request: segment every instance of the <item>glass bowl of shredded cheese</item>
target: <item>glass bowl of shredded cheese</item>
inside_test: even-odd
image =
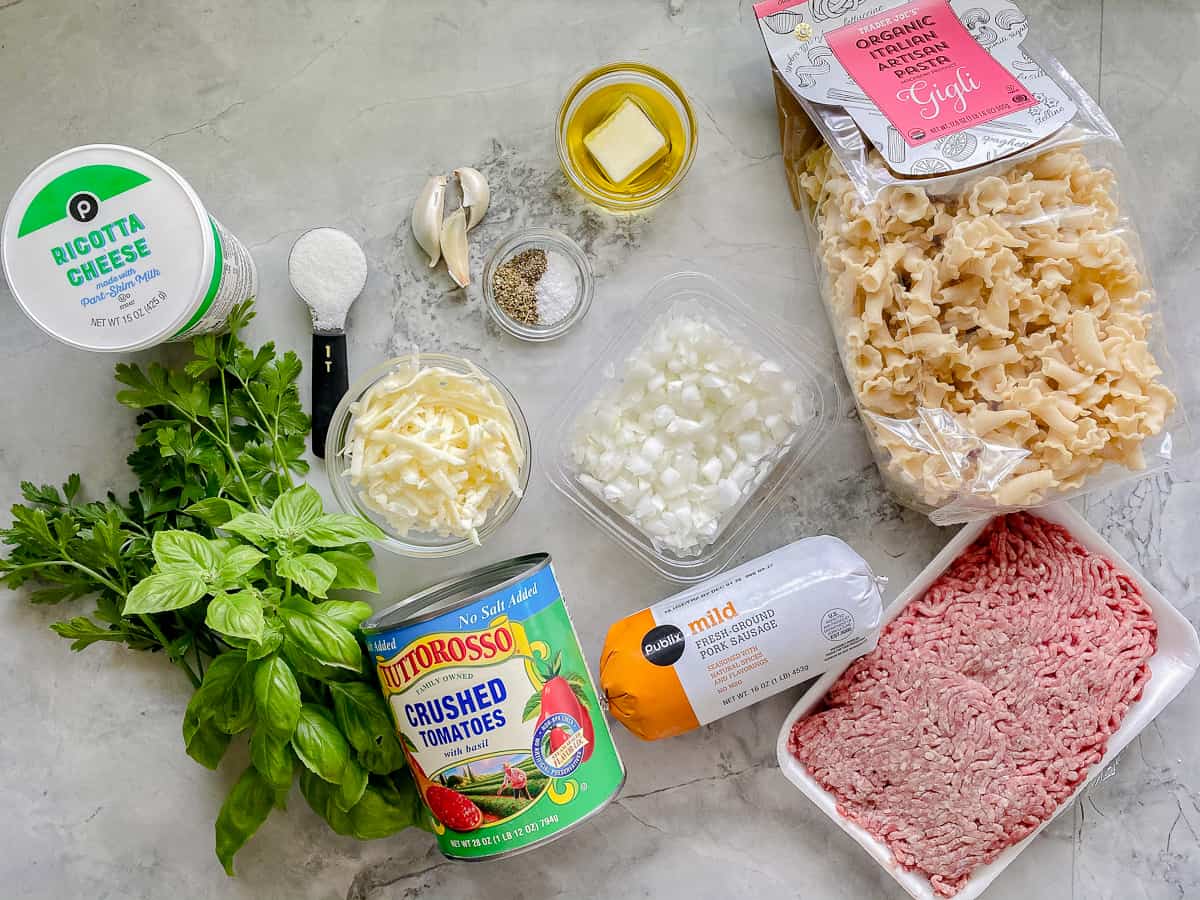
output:
[[[442,353],[415,353],[380,364],[350,388],[333,414],[326,445],[327,468],[333,493],[343,509],[376,523],[387,536],[378,544],[401,555],[417,557],[449,557],[477,547],[514,513],[525,491],[531,468],[531,444],[527,422],[514,396],[492,373],[468,360]]]

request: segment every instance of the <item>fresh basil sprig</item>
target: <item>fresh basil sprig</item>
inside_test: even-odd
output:
[[[381,837],[421,822],[419,801],[357,627],[373,610],[361,601],[328,599],[330,590],[377,590],[368,542],[381,533],[359,517],[326,513],[317,491],[292,479],[308,471],[303,455],[309,422],[301,407],[296,382],[302,366],[293,352],[278,356],[270,342],[253,351],[237,335],[254,315],[248,303],[234,310],[229,334],[195,338],[193,359],[179,369],[117,365],[118,401],[139,411],[136,447],[127,459],[140,484],[124,504],[111,492],[102,501],[82,502],[77,474],[59,488],[22,483],[23,504],[14,505],[12,527],[0,531],[10,553],[0,560],[0,577],[7,586],[37,585],[28,596],[33,603],[54,603],[91,596],[95,610],[52,625],[77,651],[99,642],[123,643],[131,649],[161,651],[188,676],[195,690],[183,717],[186,753],[208,768],[217,768],[234,736],[248,733],[250,762],[223,804],[215,826],[216,854],[231,875],[234,856],[276,806],[282,807],[298,773],[303,796],[336,832],[365,839]]]

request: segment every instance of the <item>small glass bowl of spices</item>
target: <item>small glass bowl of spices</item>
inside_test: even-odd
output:
[[[485,302],[492,317],[504,330],[515,337],[530,341],[545,341],[555,339],[568,331],[586,315],[592,301],[594,282],[591,266],[581,247],[569,237],[552,229],[532,228],[509,235],[494,247],[485,263],[482,282]]]

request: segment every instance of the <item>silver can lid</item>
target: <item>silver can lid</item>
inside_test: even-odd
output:
[[[550,563],[549,553],[533,553],[489,565],[455,578],[445,580],[426,588],[411,596],[376,613],[359,626],[363,634],[372,634],[401,625],[417,624],[501,590],[539,570]]]

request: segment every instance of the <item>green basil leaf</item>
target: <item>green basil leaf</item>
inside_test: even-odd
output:
[[[262,729],[256,729],[250,739],[250,754],[254,766],[273,788],[282,791],[290,787],[293,781],[295,766],[295,757],[291,749],[288,739],[275,736]]]
[[[348,630],[356,629],[361,623],[373,614],[373,609],[369,604],[359,601],[344,601],[330,600],[315,605],[315,609]]]
[[[300,712],[298,721],[292,737],[292,745],[299,759],[311,771],[329,783],[339,783],[351,759],[349,744],[333,722],[320,707],[313,704],[304,704]]]
[[[189,704],[189,710],[194,709],[202,716],[212,717],[219,708],[222,698],[241,672],[245,664],[244,654],[238,651],[231,651],[222,654],[211,660],[204,674],[202,685],[198,688]]]
[[[265,558],[265,554],[253,547],[243,544],[235,547],[224,554],[217,569],[216,578],[220,584],[231,584],[236,582],[257,565],[259,561]]]
[[[330,683],[335,715],[339,726],[349,742],[359,754],[364,765],[373,773],[386,774],[404,767],[405,759],[386,701],[377,689],[363,682]]]
[[[315,554],[306,553],[299,556],[281,558],[276,565],[278,573],[293,581],[309,593],[317,597],[325,597],[329,588],[337,574],[336,566]]]
[[[359,543],[340,548],[341,552],[348,553],[367,563],[373,558],[374,554],[369,544],[365,543]]]
[[[365,792],[368,782],[368,772],[351,758],[343,772],[342,779],[335,797],[335,802],[340,809],[348,811],[357,804]]]
[[[299,687],[290,666],[279,656],[272,656],[263,661],[258,667],[254,677],[254,695],[258,721],[261,727],[283,739],[289,738],[296,727],[301,709],[301,696]]]
[[[208,627],[222,634],[257,642],[262,640],[264,632],[264,616],[261,602],[254,590],[243,590],[230,593],[219,593],[215,595],[209,605],[204,622]]]
[[[215,571],[220,561],[219,555],[206,538],[192,532],[177,530],[156,532],[153,537],[152,548],[159,572],[173,572],[194,573],[206,578]]]
[[[384,536],[383,532],[373,523],[359,516],[347,514],[325,514],[304,530],[302,538],[315,546],[326,548],[335,548],[366,541],[381,540]]]
[[[422,804],[411,779],[405,778],[399,791],[391,784],[389,779],[382,779],[375,775],[358,804],[350,811],[355,837],[361,840],[370,840],[385,837],[415,825],[426,827]]]
[[[271,519],[263,514],[255,512],[243,512],[221,526],[224,530],[238,535],[261,547],[264,543],[277,537],[275,527]]]
[[[203,721],[211,718],[212,710],[204,704],[205,697],[199,688],[194,692],[185,710],[185,714],[182,725],[182,731],[185,743],[189,743]]]
[[[230,736],[219,730],[212,721],[212,711],[205,708],[202,695],[198,689],[189,704],[183,722],[183,735],[187,754],[206,768],[216,770],[231,740]]]
[[[294,540],[303,538],[308,529],[319,521],[323,513],[323,503],[317,491],[309,485],[303,484],[280,495],[272,507],[270,515],[276,531],[280,535]]]
[[[127,616],[143,613],[161,612],[187,607],[200,600],[207,592],[206,581],[198,574],[179,571],[172,571],[149,575],[135,585],[126,597],[123,614]]]
[[[248,667],[244,656],[238,652],[227,652],[210,661],[201,686],[193,695],[188,705],[183,722],[183,735],[188,753],[199,763],[214,770],[221,760],[230,741],[229,734],[248,726],[253,716],[252,696],[245,691],[245,673]]]
[[[263,776],[252,766],[247,768],[232,789],[221,808],[215,824],[215,837],[216,853],[228,875],[233,876],[233,859],[235,854],[257,830],[269,815],[275,798],[275,791]]]
[[[236,516],[244,512],[244,508],[234,501],[221,497],[214,497],[202,500],[185,508],[183,512],[213,527],[219,527],[223,526]]]
[[[333,564],[337,570],[337,574],[329,587],[330,590],[349,589],[369,591],[373,593],[379,592],[376,576],[367,563],[357,554],[344,550],[329,550],[318,554],[321,558]]]
[[[411,826],[424,824],[419,798],[411,780],[405,779],[402,790],[398,790],[385,779],[371,778],[359,801],[349,811],[343,810],[336,804],[341,788],[325,782],[309,771],[301,771],[300,789],[311,808],[328,823],[336,833],[364,840],[371,840],[386,837]]]
[[[359,754],[360,763],[370,772],[379,775],[387,775],[399,772],[406,767],[407,761],[397,738],[376,748],[367,750]]]
[[[289,664],[300,680],[302,674],[315,682],[317,690],[311,690],[302,685],[302,693],[315,694],[319,693],[321,683],[337,682],[357,678],[357,673],[343,668],[325,665],[299,646],[293,639],[285,636],[279,652]]]
[[[336,802],[341,787],[326,782],[307,769],[301,769],[299,781],[301,792],[310,806],[330,827],[337,834],[349,837],[356,837],[354,821],[349,813],[339,808]]]
[[[210,662],[201,687],[198,691],[200,708],[209,712],[216,727],[227,734],[235,734],[249,727],[254,718],[253,678],[258,664],[248,660],[242,651],[227,651]]]
[[[279,611],[287,636],[318,662],[330,666],[348,669],[358,672],[362,670],[362,652],[354,635],[336,622],[314,610],[303,612],[290,608],[284,608]]]
[[[218,554],[222,558],[236,547],[242,546],[241,540],[236,538],[223,537],[210,540],[210,545]]]
[[[220,710],[214,717],[213,721],[217,728],[231,735],[240,733],[253,724],[255,710],[253,700],[253,663],[249,663],[226,695]]]
[[[264,627],[263,636],[257,641],[251,642],[246,649],[247,658],[251,660],[261,659],[277,651],[283,643],[284,634],[283,629],[280,625],[274,622],[267,622]]]

